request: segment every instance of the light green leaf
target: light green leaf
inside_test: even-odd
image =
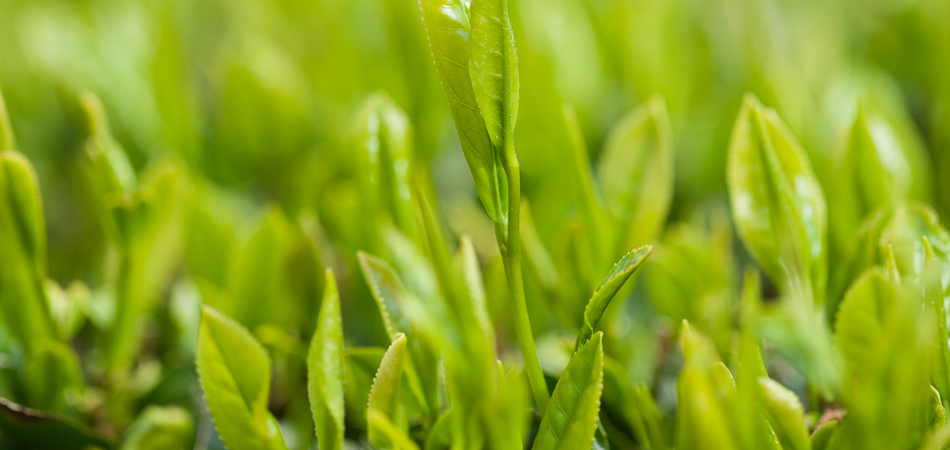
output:
[[[929,310],[935,317],[934,338],[935,351],[932,357],[933,383],[946,404],[947,397],[950,393],[950,345],[948,341],[947,312],[944,299],[944,292],[941,279],[941,265],[928,238],[924,236],[925,257],[921,280],[924,296],[925,304]]]
[[[1,89],[0,91],[0,151],[11,150],[16,149],[16,145],[15,138]]]
[[[346,411],[345,415],[349,421],[362,429],[366,429],[366,419],[365,414],[369,396],[375,374],[378,369],[386,350],[385,348],[375,347],[358,347],[356,348],[349,348],[344,351],[344,403]]]
[[[875,360],[874,349],[881,332],[883,316],[897,300],[897,288],[879,270],[873,269],[866,272],[855,282],[845,295],[838,312],[835,327],[835,336],[838,345],[850,370],[859,370],[869,362]]]
[[[398,430],[404,430],[406,426],[400,425],[404,419],[404,413],[400,395],[407,339],[405,335],[399,335],[393,342],[382,359],[369,394],[367,419],[369,440],[378,449],[399,448],[398,443],[390,440],[392,436],[387,427],[391,425]],[[374,418],[374,414],[386,419],[385,424]],[[374,425],[383,425],[382,430]]]
[[[404,431],[400,430],[390,419],[386,414],[370,406],[367,415],[367,419],[370,430],[375,430],[377,434],[377,442],[381,441],[386,443],[381,445],[376,443],[372,444],[378,449],[383,450],[387,449],[396,450],[419,450],[418,445],[409,438]]]
[[[462,149],[471,171],[478,194],[487,212],[495,222],[507,223],[507,183],[501,164],[499,151],[494,146],[477,100],[469,67],[471,28],[468,3],[461,0],[421,0],[420,4],[431,50],[455,123]],[[499,128],[504,122],[498,122]]]
[[[840,425],[837,420],[830,420],[818,426],[813,432],[810,438],[810,445],[812,450],[830,450],[838,431]]]
[[[29,343],[25,357],[25,361],[22,378],[28,401],[28,406],[50,412],[65,414],[72,412],[73,406],[69,399],[77,397],[82,394],[85,386],[79,360],[72,348],[62,342],[51,339],[37,339]]]
[[[804,423],[804,409],[796,394],[777,382],[763,376],[759,381],[764,406],[784,450],[810,450],[809,436]]]
[[[191,416],[186,410],[176,406],[149,406],[126,431],[121,450],[166,450],[187,448],[192,442],[194,438],[194,428]]]
[[[674,181],[674,159],[671,129],[664,99],[658,94],[650,98],[648,103],[626,114],[611,130],[598,163],[598,178],[603,192],[605,204],[609,211],[620,220],[621,228],[618,232],[618,244],[628,248],[646,243],[655,237],[666,219],[673,195]]]
[[[322,450],[339,450],[343,448],[344,419],[343,344],[343,336],[340,300],[332,270],[328,268],[325,274],[324,292],[316,330],[312,339],[307,357],[309,398],[315,426],[318,445]]]
[[[411,325],[402,313],[401,306],[408,294],[395,270],[385,261],[372,255],[359,251],[357,255],[361,270],[373,297],[376,302],[390,339],[396,339],[397,333],[408,333]]]
[[[365,165],[362,169],[365,188],[364,207],[372,208],[371,213],[386,212],[391,221],[404,232],[411,235],[415,233],[412,212],[409,181],[410,165],[410,121],[396,103],[383,91],[371,95],[364,103],[357,117],[355,140]]]
[[[734,220],[738,233],[746,247],[776,284],[786,291],[792,289],[811,289],[810,295],[820,304],[823,300],[827,273],[827,254],[824,242],[827,228],[827,212],[823,193],[804,151],[774,110],[766,108],[752,95],[747,95],[733,130],[728,156],[727,179]]]
[[[0,258],[4,263],[0,265],[0,297],[5,325],[15,339],[24,345],[36,339],[56,337],[55,329],[42,286],[45,281],[46,259],[46,231],[37,179],[31,165],[21,154],[11,151],[2,151],[0,155],[0,208]]]
[[[556,386],[550,403],[544,414],[533,446],[533,450],[588,450],[592,447],[597,426],[604,375],[603,332],[597,332],[574,354]]]
[[[196,361],[200,384],[213,419],[221,438],[231,450],[263,450],[283,447],[283,441],[273,423],[273,418],[267,408],[271,381],[271,363],[264,349],[245,328],[211,307],[203,306],[196,351]]]
[[[508,0],[472,0],[470,8],[471,32],[468,46],[469,56],[469,69],[476,99],[490,137],[496,149],[513,150],[513,135],[519,100],[519,82],[517,58],[512,28],[508,15]]]
[[[132,192],[137,184],[135,172],[124,151],[117,141],[112,137],[108,119],[104,108],[98,97],[90,92],[85,92],[80,97],[80,102],[87,117],[90,136],[85,146],[87,156],[92,164],[94,182],[101,195],[113,192]]]
[[[575,344],[575,351],[588,341],[593,334],[594,330],[613,297],[630,277],[642,264],[651,253],[654,247],[645,245],[629,252],[617,262],[598,288],[594,292],[588,302],[584,312],[584,321],[582,328]]]

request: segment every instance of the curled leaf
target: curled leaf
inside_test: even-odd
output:
[[[653,249],[649,244],[633,250],[628,253],[616,263],[610,272],[593,294],[585,308],[582,328],[575,345],[575,351],[588,341],[593,334],[594,330],[612,299],[631,275],[637,270],[651,253]]]

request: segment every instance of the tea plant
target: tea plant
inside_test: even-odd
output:
[[[949,211],[947,128],[950,8],[938,0],[870,4],[689,1],[474,0],[255,2],[0,2],[0,76],[8,101],[0,94],[0,449],[509,449],[558,450],[638,449],[933,450],[950,448],[950,316],[950,234],[940,221]]]

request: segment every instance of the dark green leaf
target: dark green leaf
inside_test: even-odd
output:
[[[42,449],[85,450],[100,448],[106,450],[115,448],[113,443],[85,426],[63,417],[27,408],[0,397],[0,424],[4,437],[29,448]]]

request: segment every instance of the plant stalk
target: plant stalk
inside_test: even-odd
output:
[[[520,236],[520,167],[513,148],[507,148],[503,160],[507,177],[508,186],[508,229],[504,230],[501,223],[495,221],[495,232],[502,255],[511,299],[510,303],[514,321],[516,337],[523,356],[529,381],[539,414],[543,417],[550,399],[550,395],[536,350],[525,297],[522,270],[522,252]]]

